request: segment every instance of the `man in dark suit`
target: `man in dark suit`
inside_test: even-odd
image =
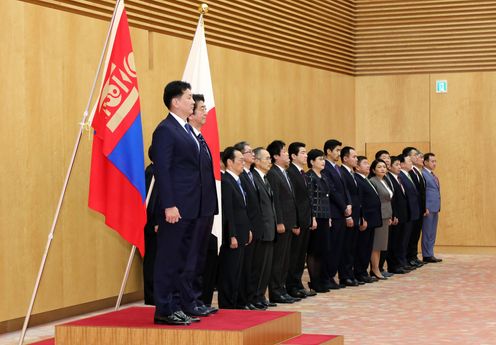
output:
[[[158,126],[153,134],[151,155],[155,165],[155,175],[163,217],[159,217],[159,227],[157,235],[157,252],[154,276],[154,293],[156,308],[154,322],[160,324],[183,325],[199,320],[199,318],[187,316],[185,312],[191,315],[207,315],[208,311],[198,304],[193,286],[199,254],[204,244],[201,240],[209,221],[217,211],[217,199],[211,161],[208,153],[195,136],[192,128],[186,121],[193,111],[194,103],[189,83],[180,81],[174,81],[166,85],[164,92],[164,102],[170,113]]]
[[[406,194],[409,213],[409,220],[405,226],[404,235],[401,242],[402,242],[399,260],[404,270],[409,271],[413,270],[417,267],[409,265],[407,257],[408,248],[412,231],[414,225],[422,216],[422,211],[420,207],[421,204],[420,199],[420,195],[409,173],[413,169],[413,164],[410,157],[402,154],[400,156],[400,164],[401,170],[399,176],[399,180]]]
[[[357,154],[354,148],[349,146],[346,146],[341,149],[340,156],[342,164],[340,168],[341,170],[341,176],[349,193],[352,207],[352,222],[346,228],[344,236],[342,253],[339,268],[339,273],[340,283],[347,286],[355,286],[364,284],[363,280],[357,280],[353,271],[357,243],[357,239],[359,231],[360,216],[361,204],[358,185],[355,177],[354,170],[357,166]]]
[[[425,203],[426,201],[425,197],[426,191],[425,180],[421,171],[423,167],[423,155],[420,151],[413,147],[406,147],[403,151],[403,155],[409,156],[413,164],[412,169],[408,172],[413,181],[419,194],[419,207],[422,215],[425,215],[426,209]],[[419,267],[423,266],[423,264],[418,258],[418,246],[421,235],[422,229],[423,217],[421,217],[412,224],[412,231],[409,242],[407,252],[407,260],[410,266]]]
[[[370,164],[365,156],[358,156],[355,177],[358,186],[361,209],[361,217],[357,242],[356,257],[354,268],[354,273],[357,280],[367,283],[377,282],[377,278],[369,276],[367,269],[369,264],[373,247],[374,229],[382,225],[381,208],[381,202],[375,187],[369,182],[367,177],[370,171]]]
[[[225,309],[235,309],[240,308],[238,305],[238,296],[241,286],[241,280],[245,249],[252,239],[251,224],[247,212],[246,195],[241,183],[239,176],[243,171],[243,157],[241,152],[232,147],[224,149],[223,160],[226,170],[221,179],[222,193],[223,241],[220,254],[220,265],[218,290],[219,292],[218,297],[219,307]],[[246,305],[241,308],[245,309]]]
[[[218,254],[217,237],[211,233],[214,219],[213,215],[210,219],[206,219],[202,237],[199,241],[203,244],[200,251],[198,258],[193,288],[195,292],[195,299],[199,305],[209,313],[214,313],[219,310],[211,306],[217,276],[218,262]],[[201,133],[202,128],[207,120],[207,114],[204,96],[201,94],[193,94],[193,98],[195,102],[193,113],[189,116],[188,121],[191,125],[194,133],[201,145],[207,144],[206,143]],[[211,153],[207,145],[204,146],[205,150],[208,154],[208,160],[205,156],[204,162],[212,164]],[[207,171],[213,171],[213,167]]]
[[[326,288],[333,289],[344,288],[346,285],[336,283],[334,277],[338,271],[342,254],[345,232],[347,226],[353,226],[351,198],[350,197],[344,181],[341,177],[342,173],[338,164],[340,156],[342,142],[334,139],[330,139],[325,142],[324,147],[324,151],[326,158],[325,168],[322,172],[327,175],[330,183],[332,183],[330,197],[332,221],[331,230],[331,253],[327,267],[330,280]]]
[[[277,231],[274,248],[271,277],[269,285],[269,297],[271,302],[278,303],[293,303],[302,299],[292,297],[288,293],[285,285],[290,263],[291,239],[293,234],[298,236],[300,232],[297,222],[297,213],[293,190],[291,183],[287,175],[286,170],[290,162],[285,143],[279,140],[274,140],[267,148],[273,164],[267,175],[268,179],[273,191],[277,223],[276,229]]]
[[[297,298],[304,298],[317,295],[315,291],[305,289],[302,283],[302,277],[305,265],[306,257],[310,235],[310,228],[312,220],[310,199],[308,193],[306,177],[303,167],[306,165],[307,155],[304,143],[298,142],[294,142],[289,145],[288,152],[291,163],[286,171],[293,187],[296,205],[298,224],[300,231],[299,235],[292,234],[290,260],[289,270],[286,282],[286,287],[290,296]]]
[[[388,244],[387,263],[388,269],[388,273],[397,274],[404,274],[409,271],[402,269],[402,264],[400,258],[402,254],[403,239],[405,236],[405,229],[406,225],[409,221],[409,213],[408,202],[405,190],[399,177],[401,171],[400,158],[399,156],[393,156],[391,159],[391,164],[389,168],[388,176],[394,188],[393,197],[391,201],[393,212],[393,223],[390,228],[390,236]]]
[[[259,276],[256,293],[253,304],[259,309],[263,309],[267,307],[274,307],[278,304],[269,301],[264,297],[269,284],[272,268],[274,239],[276,235],[276,213],[274,205],[274,197],[272,189],[266,175],[269,171],[271,167],[271,157],[266,149],[259,147],[254,150],[255,159],[254,162],[254,167],[252,171],[255,184],[257,189],[260,206],[260,220],[254,224],[257,235],[254,241],[255,248],[254,249],[253,271]]]
[[[241,184],[245,192],[248,217],[250,220],[254,239],[245,249],[241,280],[241,287],[238,296],[238,301],[237,303],[239,307],[246,307],[252,310],[260,309],[255,306],[256,303],[255,298],[257,286],[259,278],[258,273],[254,271],[253,266],[255,242],[260,239],[260,227],[255,224],[260,221],[260,206],[257,188],[255,184],[253,174],[250,168],[254,162],[254,153],[249,143],[243,141],[234,145],[234,148],[241,152],[244,160],[243,171],[240,175]]]

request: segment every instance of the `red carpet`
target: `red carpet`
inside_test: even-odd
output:
[[[288,344],[309,345],[318,345],[330,340],[331,340],[337,337],[337,336],[330,335],[316,334],[303,334],[301,335],[290,339],[281,343],[282,344]]]
[[[55,339],[53,338],[49,338],[51,339],[45,339],[45,340],[29,344],[32,345],[55,345]]]
[[[145,328],[172,328],[176,329],[181,328],[211,330],[224,330],[237,331],[247,329],[262,323],[264,323],[292,313],[291,312],[269,311],[231,310],[220,310],[215,314],[207,317],[201,318],[201,322],[193,323],[189,326],[179,326],[155,325],[153,322],[155,307],[132,307],[129,308],[96,316],[78,320],[64,324],[74,326],[85,326]]]

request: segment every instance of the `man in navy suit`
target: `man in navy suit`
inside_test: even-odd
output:
[[[217,211],[217,198],[210,157],[206,149],[195,136],[192,127],[185,121],[193,113],[194,103],[189,83],[174,80],[165,86],[164,93],[164,102],[170,113],[157,127],[153,134],[152,145],[152,156],[155,166],[156,187],[158,191],[163,216],[159,218],[159,226],[157,236],[157,253],[154,274],[154,296],[156,307],[154,322],[160,324],[183,325],[199,320],[199,318],[187,316],[185,312],[191,315],[206,315],[207,311],[197,303],[193,286],[199,253],[203,245],[201,239],[208,222]]]
[[[337,163],[339,162],[342,142],[334,139],[330,139],[325,142],[324,147],[324,151],[326,158],[325,168],[322,172],[327,175],[331,184],[331,192],[329,195],[330,199],[332,220],[331,231],[331,254],[328,263],[328,273],[330,280],[326,287],[330,289],[337,289],[345,287],[345,285],[336,283],[334,277],[338,271],[340,263],[346,228],[347,226],[352,227],[353,225],[351,199],[342,176],[341,178],[342,173],[340,167]]]
[[[426,188],[426,213],[423,219],[422,246],[422,254],[424,262],[432,263],[441,262],[442,260],[434,256],[434,247],[437,230],[438,216],[440,209],[441,198],[440,193],[440,185],[438,177],[434,173],[437,163],[437,159],[433,153],[426,153],[424,156],[424,167],[422,171],[425,180]]]

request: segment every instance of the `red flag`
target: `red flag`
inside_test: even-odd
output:
[[[202,129],[202,133],[207,143],[212,154],[214,173],[216,184],[219,209],[219,214],[215,216],[212,232],[218,239],[218,244],[222,244],[222,239],[220,185],[221,176],[220,171],[220,153],[219,136],[215,106],[209,63],[206,41],[203,23],[203,16],[201,14],[197,27],[190,52],[183,75],[182,80],[189,82],[192,85],[192,93],[203,94],[208,113],[206,122]]]
[[[115,230],[126,240],[137,247],[144,256],[144,227],[146,223],[144,161],[143,139],[138,88],[134,58],[126,12],[124,8],[124,1],[120,1],[117,8],[109,42],[99,99],[94,108],[90,121],[95,131],[93,141],[90,178],[89,207],[103,214],[107,225]]]

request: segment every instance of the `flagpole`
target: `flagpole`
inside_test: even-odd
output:
[[[118,5],[123,0],[117,0],[103,49],[101,55],[97,70],[90,93],[89,97],[80,125],[79,132],[76,139],[71,158],[64,182],[60,195],[56,210],[48,237],[44,253],[42,258],[37,277],[22,329],[18,344],[19,345],[23,344],[28,325],[39,287],[52,241],[62,205],[65,195],[70,177],[74,164],[79,145],[86,119],[88,115],[88,110],[95,90],[96,84],[102,65],[104,56],[109,40],[111,31],[114,21]]]
[[[125,287],[126,287],[129,275],[130,269],[132,264],[136,249],[136,245],[133,245],[129,256],[127,265],[119,293],[115,307],[115,311],[119,310],[121,303]],[[153,175],[151,181],[147,194],[146,201],[146,208],[148,208],[149,201],[153,190],[155,181],[155,177]]]

